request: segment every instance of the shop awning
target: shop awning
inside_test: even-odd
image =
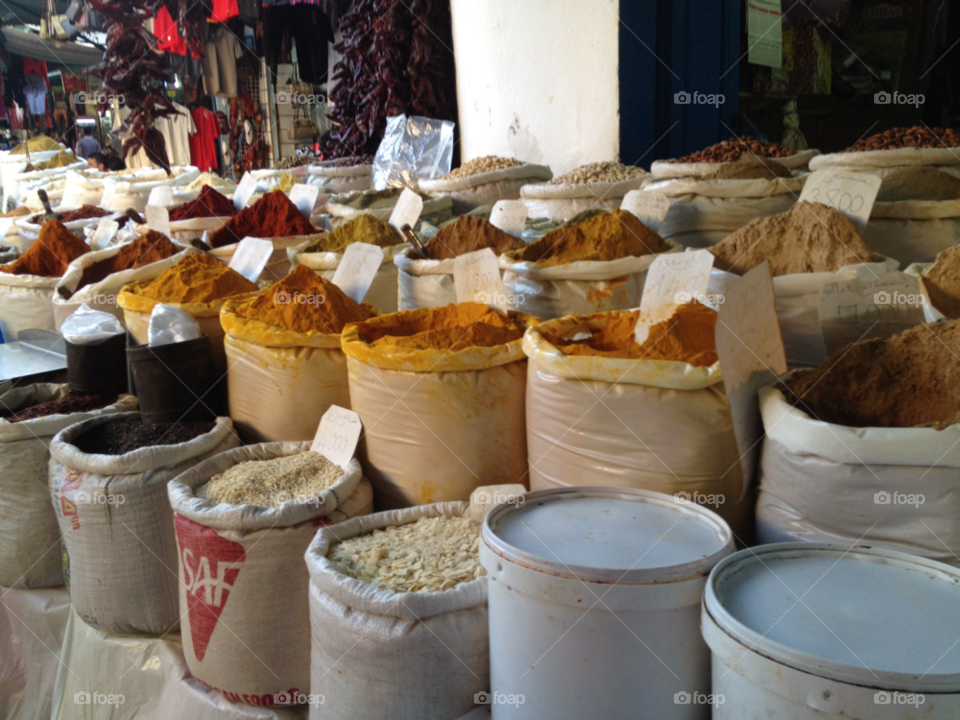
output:
[[[83,45],[73,42],[65,42],[46,40],[41,40],[38,34],[15,29],[5,26],[2,31],[6,41],[7,52],[45,61],[49,64],[62,66],[74,73],[79,73],[85,68],[95,65],[101,61],[103,56],[102,51],[94,47]]]

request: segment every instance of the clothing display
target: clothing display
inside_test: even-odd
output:
[[[166,7],[162,6],[153,20],[153,35],[158,38],[156,49],[178,56],[188,56],[186,42],[180,33],[177,23],[173,20]]]
[[[48,90],[50,86],[48,75],[48,69],[45,61],[32,58],[23,57],[23,72],[24,76],[36,75],[42,78]]]
[[[218,165],[217,161],[216,142],[220,135],[220,124],[215,113],[208,109],[198,106],[190,112],[197,132],[189,137],[191,164],[204,172],[210,170],[216,170]]]
[[[189,137],[197,133],[197,129],[189,110],[185,107],[175,103],[174,105],[180,114],[160,118],[155,121],[155,126],[165,137],[167,154],[171,165],[191,165],[191,149]]]
[[[212,7],[213,13],[210,19],[217,22],[224,22],[231,18],[240,14],[237,0],[212,0]]]
[[[228,27],[222,26],[213,33],[209,41],[205,44],[202,62],[203,66],[204,87],[207,95],[232,98],[237,96],[237,77],[236,60],[242,56],[243,46],[237,36]]]
[[[25,94],[28,108],[31,115],[45,115],[46,111],[46,97],[48,88],[45,79],[36,74],[28,74],[26,77]]]
[[[328,81],[328,44],[334,40],[333,32],[327,17],[319,7],[305,4],[270,7],[264,12],[264,34],[267,50],[267,62],[273,77],[276,77],[284,36],[289,32],[290,38],[295,41],[299,78],[307,83],[318,85]]]

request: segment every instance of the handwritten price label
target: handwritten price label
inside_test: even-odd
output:
[[[233,201],[235,209],[239,211],[243,209],[257,189],[257,181],[250,172],[246,172],[240,181],[234,193]]]
[[[388,222],[392,226],[399,232],[402,232],[402,227],[406,224],[414,228],[422,212],[423,206],[423,199],[415,192],[408,188],[404,188],[392,213]]]
[[[649,227],[656,229],[666,217],[670,207],[670,202],[666,195],[660,193],[637,190],[630,190],[624,197],[621,204],[621,209],[633,214]]]
[[[169,186],[159,186],[153,188],[150,193],[147,204],[148,206],[153,205],[168,207],[173,204],[173,189]]]
[[[107,247],[111,239],[115,236],[119,229],[119,223],[108,218],[101,218],[97,225],[96,230],[90,242],[91,247],[95,249],[103,249]]]
[[[458,303],[471,302],[488,305],[497,309],[505,310],[505,293],[496,256],[490,248],[469,253],[456,257],[454,268],[454,280]]]
[[[357,413],[339,406],[331,405],[329,409],[324,413],[310,449],[319,453],[335,464],[345,469],[347,465],[354,456],[362,428],[362,424]]]
[[[526,206],[522,200],[500,200],[495,203],[492,209],[490,217],[490,223],[499,229],[505,232],[518,232],[524,229],[527,216],[527,210]]]
[[[683,253],[660,254],[652,263],[647,274],[640,305],[641,310],[650,310],[669,303],[684,304],[706,294],[715,257],[708,250],[697,250]]]
[[[861,234],[869,218],[882,180],[875,175],[827,169],[814,172],[807,179],[799,199],[802,202],[820,203],[836,209],[857,225]]]
[[[250,237],[246,237],[238,244],[228,266],[252,282],[257,282],[273,252],[273,243],[267,240]]]
[[[149,228],[168,236],[170,235],[170,227],[169,212],[167,208],[159,205],[147,205],[145,211],[148,229]]]
[[[320,188],[316,186],[309,185],[301,183],[296,183],[290,191],[289,196],[290,201],[294,204],[305,218],[309,220],[312,214],[318,199]]]
[[[370,244],[357,242],[347,247],[331,281],[356,303],[361,303],[369,290],[384,258],[383,248]]]

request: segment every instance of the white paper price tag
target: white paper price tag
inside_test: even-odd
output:
[[[115,195],[116,189],[116,184],[115,180],[110,182],[104,182],[104,191],[100,203],[100,207],[112,210],[111,205]]]
[[[457,303],[472,302],[488,305],[497,309],[506,310],[506,300],[497,257],[491,249],[487,248],[459,256],[455,259],[454,272],[454,279],[457,299]]]
[[[173,189],[169,186],[164,185],[162,186],[158,186],[152,189],[148,199],[147,205],[155,205],[165,207],[170,207],[173,203]]]
[[[357,303],[361,303],[368,291],[384,259],[384,254],[382,248],[371,244],[357,242],[348,246],[342,257],[332,280],[345,294]]]
[[[670,208],[670,202],[666,195],[660,193],[637,190],[630,190],[623,198],[620,209],[631,213],[637,217],[646,225],[654,229],[658,228],[666,216]]]
[[[423,206],[423,199],[415,192],[408,188],[404,188],[392,213],[388,222],[392,226],[399,232],[402,232],[403,225],[407,224],[414,228],[422,212]]]
[[[526,206],[522,200],[500,200],[495,203],[492,209],[490,217],[490,223],[504,232],[518,232],[524,229],[527,216],[527,210]]]
[[[335,464],[345,469],[347,465],[353,457],[360,437],[362,426],[360,419],[357,413],[332,404],[329,409],[324,413],[310,449],[319,453]]]
[[[17,218],[12,217],[8,218],[0,218],[0,244],[4,244],[3,240],[12,227],[14,222]]]
[[[814,172],[807,178],[798,201],[820,203],[836,209],[857,225],[861,234],[869,217],[882,180],[876,175],[828,169]]]
[[[304,217],[308,220],[313,213],[320,191],[320,187],[300,183],[296,183],[290,191],[289,196],[290,201],[295,205]]]
[[[708,250],[696,250],[683,253],[667,253],[656,256],[647,273],[640,305],[641,310],[649,310],[669,303],[684,304],[696,299],[707,304],[717,304],[707,302],[712,298],[706,297],[714,256]]]
[[[167,208],[159,205],[147,205],[145,211],[146,219],[148,228],[156,231],[168,236],[170,235],[170,227],[169,212]]]
[[[233,201],[235,209],[239,211],[243,209],[257,189],[257,181],[250,172],[246,172],[240,181],[234,193]]]
[[[90,241],[91,248],[97,250],[106,248],[119,230],[119,223],[109,218],[101,218]]]
[[[246,237],[238,244],[229,264],[229,267],[240,274],[251,282],[257,282],[273,251],[273,243],[267,240],[250,237]]]

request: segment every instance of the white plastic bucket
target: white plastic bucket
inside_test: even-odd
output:
[[[606,487],[574,487],[525,493],[521,502],[496,506],[487,516],[481,533],[480,560],[488,574],[492,718],[577,718],[632,719],[643,717],[673,720],[710,717],[711,706],[683,700],[702,697],[710,693],[709,651],[699,634],[700,601],[709,569],[733,551],[732,533],[726,523],[714,513],[664,494],[634,489]]]
[[[712,571],[705,592],[702,615],[703,636],[712,651],[713,693],[723,701],[715,706],[713,720],[826,720],[830,718],[866,720],[954,720],[960,716],[960,576],[958,568],[903,553],[867,547],[801,543],[784,543],[750,548],[724,559]]]

